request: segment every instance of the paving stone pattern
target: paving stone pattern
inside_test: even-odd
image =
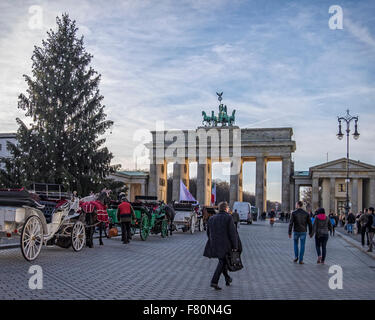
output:
[[[104,240],[105,246],[99,246],[96,239],[94,249],[85,248],[77,253],[72,250],[55,247],[44,248],[35,263],[28,263],[23,258],[19,248],[0,250],[0,299],[196,299],[201,300],[214,299],[375,299],[375,260],[337,236],[330,239],[328,243],[328,256],[325,265],[317,265],[314,239],[307,239],[305,265],[293,264],[293,241],[287,237],[287,224],[278,223],[272,227],[266,222],[258,222],[251,225],[241,225],[239,231],[244,251],[242,255],[244,269],[232,274],[233,284],[229,287],[224,286],[224,279],[219,280],[223,291],[216,291],[209,287],[210,280],[217,263],[217,259],[208,259],[202,256],[207,237],[205,233],[176,233],[171,237],[164,239],[157,235],[150,236],[144,243],[137,235],[129,245],[122,244],[119,238]],[[43,290],[30,290],[28,286],[30,275],[27,270],[33,264],[43,267]],[[343,268],[343,290],[329,290],[329,266],[338,264]]]

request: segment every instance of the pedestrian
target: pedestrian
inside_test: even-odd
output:
[[[218,258],[218,264],[211,281],[211,286],[216,290],[221,290],[218,284],[221,274],[223,274],[225,278],[225,282],[228,287],[233,279],[229,276],[226,258],[227,254],[238,249],[238,238],[233,219],[228,213],[228,206],[227,202],[220,202],[218,206],[219,213],[209,218],[207,225],[207,234],[208,238],[203,255],[209,258]]]
[[[365,236],[367,239],[367,245],[369,245],[369,237],[366,226],[368,221],[368,217],[369,213],[368,214],[368,209],[365,208],[363,214],[358,218],[361,228],[360,226],[361,234],[361,239],[362,247],[365,247]]]
[[[288,224],[290,217],[290,212],[287,212],[286,215],[286,221]]]
[[[335,213],[334,216],[335,223],[335,227],[338,227],[339,223],[339,217],[337,213]]]
[[[238,226],[240,219],[239,215],[236,208],[235,210],[232,214],[233,219],[236,229],[238,229]]]
[[[363,213],[361,210],[358,214],[357,212],[356,219],[356,224],[357,234],[360,234],[361,232],[361,226],[359,220],[360,217]]]
[[[369,214],[368,215],[368,220],[366,226],[368,232],[369,242],[369,249],[366,251],[369,252],[373,252],[373,243],[375,231],[375,214],[373,206],[368,209]]]
[[[355,222],[355,214],[354,216],[353,212],[350,212],[347,218],[347,232],[353,234],[353,226]]]
[[[316,249],[318,257],[317,263],[325,264],[324,263],[326,256],[326,247],[328,239],[328,231],[332,232],[332,227],[330,219],[326,216],[324,208],[319,208],[311,231],[310,235],[311,239],[315,233],[315,241]]]
[[[125,244],[129,243],[132,237],[131,238],[131,233],[130,226],[132,218],[135,218],[135,214],[133,209],[131,205],[125,197],[124,197],[122,198],[121,199],[121,203],[118,207],[118,209],[117,216],[118,220],[121,224],[122,242]]]
[[[336,220],[334,216],[335,216],[334,213],[331,212],[329,215],[329,218],[332,228],[330,231],[330,236],[334,236],[335,234]]]
[[[280,219],[283,223],[284,221],[284,217],[285,215],[283,211],[280,213]]]
[[[292,213],[289,225],[288,235],[289,233],[289,238],[293,237],[292,236],[292,232],[293,230],[294,248],[295,255],[294,262],[299,262],[299,264],[304,264],[303,260],[305,248],[305,245],[307,229],[308,228],[310,234],[312,227],[311,220],[308,213],[302,209],[303,205],[303,201],[298,201],[296,205],[297,209]],[[300,243],[300,249],[299,246],[299,241]]]

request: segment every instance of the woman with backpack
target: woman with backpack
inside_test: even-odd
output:
[[[319,208],[316,215],[310,236],[312,238],[315,233],[315,241],[318,258],[317,263],[325,264],[324,263],[326,256],[326,247],[329,235],[329,233],[332,229],[332,225],[329,218],[326,216],[324,208]]]
[[[329,215],[330,223],[331,221],[332,229],[330,231],[330,236],[334,236],[335,234],[336,220],[334,215],[335,214],[331,212]]]

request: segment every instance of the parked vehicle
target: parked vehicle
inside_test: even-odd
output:
[[[238,213],[240,218],[240,224],[241,222],[245,222],[248,224],[252,224],[253,220],[253,214],[254,210],[252,210],[252,207],[250,203],[248,202],[234,202],[232,211],[234,212],[236,209]]]
[[[64,248],[68,248],[72,246],[74,251],[81,251],[86,242],[85,221],[84,215],[75,212],[75,210],[71,210],[72,201],[64,201],[57,205],[51,216],[51,222],[47,223],[43,210],[45,207],[38,202],[39,198],[36,194],[32,194],[24,189],[8,189],[4,190],[0,190],[0,237],[6,237],[19,236],[21,251],[25,259],[29,261],[35,260],[40,253],[43,244],[57,245]]]
[[[194,201],[182,201],[177,203],[174,203],[173,208],[174,206],[175,215],[172,228],[177,231],[178,230],[182,230],[183,232],[190,231],[190,233],[194,233],[196,229],[199,231],[204,231],[203,214],[199,209],[199,205]]]
[[[141,238],[144,242],[150,234],[158,234],[160,233],[163,238],[168,236],[168,217],[165,210],[165,204],[157,201],[157,197],[145,196],[136,196],[135,202],[131,203],[134,210],[135,216],[135,220],[132,220],[131,227],[132,233],[135,234],[138,230]]]

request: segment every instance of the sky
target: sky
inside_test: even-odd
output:
[[[79,35],[83,35],[87,51],[94,55],[92,66],[103,76],[100,86],[108,118],[114,121],[113,133],[108,132],[106,145],[114,155],[113,163],[120,163],[123,169],[147,168],[147,162],[141,151],[148,132],[163,124],[164,129],[194,129],[201,124],[201,110],[217,110],[218,105],[216,92],[224,91],[223,100],[230,110],[236,109],[236,124],[242,128],[292,127],[297,148],[293,156],[295,170],[307,170],[312,166],[346,156],[345,142],[337,139],[337,115],[344,115],[348,107],[352,115],[359,115],[360,140],[351,140],[351,158],[374,164],[375,118],[375,1],[240,1],[236,0],[146,1],[97,1],[93,0],[41,1],[1,0],[0,5],[0,132],[13,132],[17,130],[16,117],[24,118],[17,106],[17,96],[27,90],[22,74],[31,74],[31,56],[35,45],[40,46],[48,30],[56,27],[55,18],[66,11],[77,23]],[[268,199],[280,200],[281,167],[279,163],[271,163],[268,168]],[[331,5],[340,5],[343,11],[343,29],[330,29],[328,22],[332,15],[328,12]],[[254,191],[255,167],[253,162],[244,167],[244,190]],[[214,177],[227,180],[220,165],[214,164]],[[35,5],[41,14],[35,24]]]

